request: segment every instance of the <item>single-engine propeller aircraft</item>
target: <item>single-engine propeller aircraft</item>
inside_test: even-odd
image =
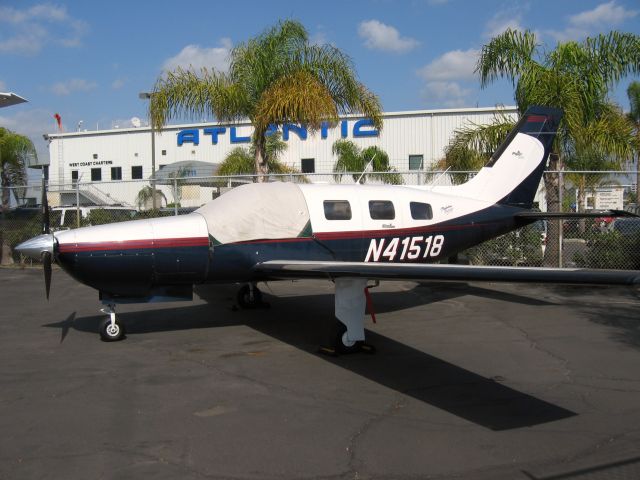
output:
[[[245,185],[234,189],[187,215],[130,221],[49,233],[46,198],[43,194],[44,234],[20,244],[16,250],[44,262],[46,292],[49,296],[52,259],[77,280],[98,290],[108,316],[99,325],[103,340],[121,340],[125,331],[115,314],[116,303],[147,302],[192,299],[194,284],[243,282],[237,302],[246,308],[261,303],[261,294],[256,285],[260,281],[314,277],[332,280],[335,284],[335,334],[330,347],[341,353],[366,349],[364,323],[368,282],[384,279],[583,283],[588,284],[640,284],[640,271],[631,271],[471,266],[435,263],[460,251],[550,215],[530,210],[562,115],[560,110],[546,107],[530,107],[485,167],[468,182],[455,186],[321,185],[277,182]]]

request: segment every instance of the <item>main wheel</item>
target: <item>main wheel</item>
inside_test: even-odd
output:
[[[253,288],[253,297],[251,294],[251,289],[249,285],[243,285],[239,290],[237,296],[237,302],[240,307],[244,309],[252,309],[257,307],[263,305],[262,298],[262,294],[260,290],[256,287]]]
[[[349,340],[347,334],[347,328],[345,324],[340,321],[336,319],[334,342],[335,349],[337,353],[346,354],[350,353],[354,353],[360,351],[361,343],[363,342]]]
[[[106,317],[100,324],[99,331],[101,337],[103,341],[111,342],[116,341],[123,340],[125,333],[124,327],[121,323],[117,321],[112,325],[110,317]]]

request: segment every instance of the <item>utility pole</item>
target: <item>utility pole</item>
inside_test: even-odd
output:
[[[156,210],[157,207],[156,202],[156,190],[155,173],[156,169],[155,162],[155,133],[152,116],[149,111],[148,119],[149,117],[149,121],[151,140],[151,157],[152,171],[151,178],[152,200],[152,209]],[[151,100],[152,93],[146,92],[139,93],[139,98],[145,100]]]

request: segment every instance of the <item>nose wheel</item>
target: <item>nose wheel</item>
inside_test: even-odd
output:
[[[108,305],[108,307],[100,310],[104,313],[108,314],[107,318],[102,319],[99,326],[99,331],[102,341],[111,342],[122,340],[125,336],[125,332],[124,325],[116,319],[115,305]]]

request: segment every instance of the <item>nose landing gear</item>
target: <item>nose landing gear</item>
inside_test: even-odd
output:
[[[115,310],[115,305],[110,304],[105,308],[101,309],[102,312],[108,315],[106,318],[102,319],[99,325],[99,332],[102,340],[108,342],[121,341],[125,336],[125,332],[124,325],[117,320]]]

